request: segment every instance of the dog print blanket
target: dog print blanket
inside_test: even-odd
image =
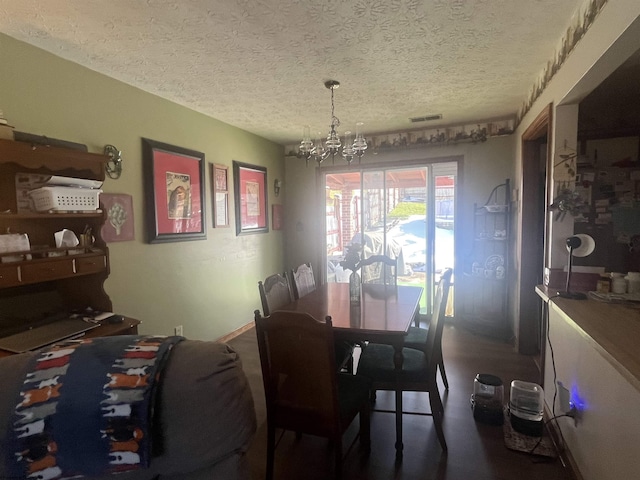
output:
[[[173,346],[184,337],[144,336],[130,335],[65,341],[38,351],[29,368],[17,400],[9,435],[8,449],[5,453],[9,478],[24,478],[40,480],[52,480],[123,472],[148,467],[154,449],[158,448],[153,432],[154,400],[163,367]]]

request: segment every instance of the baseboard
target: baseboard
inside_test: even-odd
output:
[[[547,429],[559,455],[559,459],[570,474],[573,480],[584,480],[568,447],[564,443],[555,421],[551,421],[547,423]],[[548,409],[545,403],[545,419],[552,418],[552,414]]]
[[[214,341],[217,343],[226,343],[230,341],[245,332],[249,330],[255,326],[255,322],[252,321],[247,324],[233,331],[228,334],[221,337]]]

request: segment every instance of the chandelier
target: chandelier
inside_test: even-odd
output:
[[[340,86],[339,82],[335,80],[328,80],[324,84],[327,89],[331,90],[331,121],[329,133],[323,145],[319,133],[314,142],[310,137],[310,126],[305,126],[303,132],[303,138],[299,147],[298,156],[306,160],[307,166],[310,159],[315,160],[319,166],[327,157],[331,156],[335,164],[335,156],[340,152],[341,142],[337,130],[340,125],[339,119],[335,116],[334,109],[334,90]],[[356,125],[356,131],[354,140],[352,141],[352,132],[346,131],[344,137],[344,143],[341,154],[349,165],[357,155],[359,164],[367,147],[367,143],[361,131],[362,123],[358,122]]]

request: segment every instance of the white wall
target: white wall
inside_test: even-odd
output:
[[[640,478],[637,468],[640,439],[640,426],[637,413],[640,397],[615,371],[586,345],[583,338],[568,327],[557,311],[551,307],[550,336],[555,352],[555,364],[558,374],[558,379],[566,383],[579,385],[591,404],[581,426],[574,428],[571,420],[563,419],[562,423],[568,447],[584,478],[594,480]],[[552,152],[556,152],[566,141],[573,149],[577,144],[577,103],[589,93],[640,47],[640,3],[636,0],[609,0],[589,30],[576,46],[559,71],[522,121],[517,130],[516,183],[522,185],[522,168],[521,135],[547,104],[553,104]],[[546,239],[552,246],[551,266],[563,266],[566,261],[565,237],[572,232],[573,224],[567,215],[564,223],[554,222],[550,225],[551,237]],[[545,369],[545,397],[550,410],[553,390],[553,374],[550,352],[547,346]],[[522,227],[519,223],[517,236],[522,239]],[[528,254],[520,251],[519,256]]]
[[[592,25],[570,54],[563,65],[550,82],[517,127],[514,137],[516,156],[514,188],[522,190],[522,134],[548,104],[552,104],[552,126],[551,151],[556,152],[563,146],[565,139],[570,147],[577,148],[577,103],[588,94],[618,67],[640,48],[640,2],[636,0],[609,0]],[[551,257],[547,266],[562,267],[566,264],[566,250],[564,239],[573,232],[573,223],[567,214],[563,222],[553,222],[548,219],[550,236],[547,241],[551,248]],[[522,235],[522,224],[519,216],[516,228],[516,257],[520,258],[528,253],[520,250]],[[520,302],[520,279],[518,274],[515,279],[515,287],[511,305],[515,312]],[[532,290],[529,295],[536,295]]]
[[[587,95],[618,67],[640,48],[640,3],[636,0],[609,0],[593,24],[571,53],[561,68],[522,120],[516,131],[516,180],[521,186],[522,178],[522,164],[521,135],[541,111],[549,104],[553,105],[553,124],[552,153],[557,151],[564,145],[565,139],[570,148],[577,149],[577,111],[576,104]],[[566,260],[566,251],[558,247],[552,255],[551,263],[563,265]],[[565,228],[559,228],[558,236],[564,236]]]
[[[551,300],[549,311],[549,329],[555,360],[557,378],[572,394],[573,400],[578,402],[582,412],[577,424],[570,418],[557,419],[564,438],[584,480],[616,480],[640,478],[640,465],[638,457],[640,453],[640,416],[637,411],[640,404],[640,392],[621,375],[569,318]],[[554,394],[554,371],[549,367],[545,372],[545,400],[551,412]],[[547,343],[547,364],[551,363],[551,351]],[[560,407],[558,398],[556,402],[556,414],[564,413]]]

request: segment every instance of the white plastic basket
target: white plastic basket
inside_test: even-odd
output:
[[[46,186],[30,191],[29,193],[33,201],[34,208],[38,211],[48,211],[52,210],[59,211],[93,211],[99,209],[99,195],[103,190],[71,187],[53,186]]]

